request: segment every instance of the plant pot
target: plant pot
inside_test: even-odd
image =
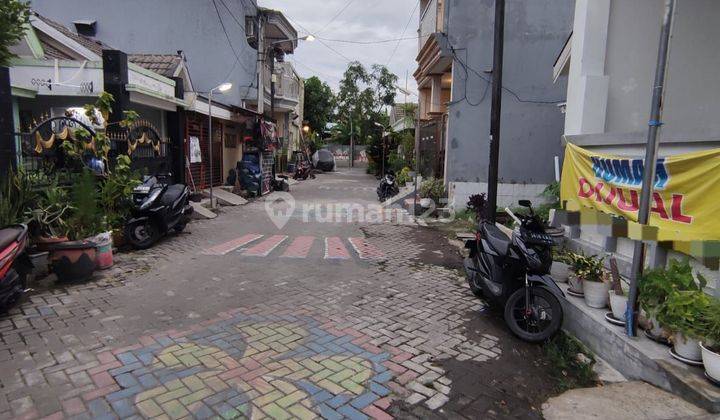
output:
[[[703,360],[699,341],[695,339],[686,337],[681,333],[676,333],[673,337],[673,347],[676,354],[686,359],[694,361],[699,361]]]
[[[615,318],[622,321],[626,321],[626,312],[628,297],[624,295],[618,295],[612,290],[609,291],[609,300],[614,319]]]
[[[570,268],[567,264],[557,261],[553,261],[551,268],[551,275],[555,281],[561,283],[567,283],[570,275]]]
[[[585,302],[589,307],[601,309],[607,307],[609,298],[608,293],[610,289],[610,284],[606,282],[587,281],[583,280],[583,290]]]
[[[420,206],[423,208],[430,208],[432,205],[433,204],[433,200],[429,198],[421,198],[420,201]]]
[[[704,346],[703,343],[699,343],[701,349],[702,359],[706,374],[708,376],[716,382],[720,382],[720,354],[713,351]]]
[[[29,254],[28,255],[33,266],[32,273],[34,278],[38,278],[43,277],[47,275],[49,270],[49,252],[45,251]]]
[[[64,236],[60,237],[49,237],[41,236],[33,239],[33,241],[38,251],[43,252],[47,252],[51,250],[55,245],[69,241],[68,238]]]
[[[70,241],[54,245],[50,253],[50,258],[52,271],[57,275],[59,281],[83,281],[91,277],[96,267],[96,243],[88,241]]]
[[[94,237],[93,241],[96,245],[96,261],[98,269],[106,269],[112,267],[113,263],[112,236],[112,232],[105,232]]]
[[[568,281],[570,288],[579,293],[583,293],[583,281],[576,275],[572,273],[568,276]]]

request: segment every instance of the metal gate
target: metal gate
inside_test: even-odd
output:
[[[223,185],[223,166],[222,159],[223,145],[222,141],[223,135],[223,125],[220,123],[213,123],[213,161],[212,176],[210,173],[210,160],[208,136],[208,117],[204,115],[196,113],[188,113],[186,119],[185,156],[190,156],[191,137],[197,138],[200,146],[201,154],[201,162],[197,163],[190,163],[189,157],[186,163],[186,179],[189,185],[194,185],[196,190],[208,188],[211,182],[213,186]]]
[[[438,148],[438,123],[434,121],[421,125],[420,130],[419,155],[419,166],[420,174],[424,177],[437,177],[437,167],[439,151]]]

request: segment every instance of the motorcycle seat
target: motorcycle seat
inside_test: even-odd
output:
[[[185,189],[185,185],[181,184],[174,184],[169,186],[168,186],[161,199],[162,203],[168,205],[172,204],[176,200],[182,195]]]
[[[0,250],[4,249],[14,242],[17,241],[22,234],[24,230],[22,227],[9,227],[4,229],[0,230]]]
[[[487,223],[483,223],[481,227],[481,232],[482,238],[484,238],[492,249],[500,256],[504,256],[508,254],[511,241],[503,231],[498,228],[495,224]]]

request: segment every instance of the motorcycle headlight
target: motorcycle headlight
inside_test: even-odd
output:
[[[140,207],[140,210],[145,210],[153,204],[155,200],[159,197],[162,191],[162,189],[155,189],[155,190],[151,192],[149,196],[145,199],[143,203]]]

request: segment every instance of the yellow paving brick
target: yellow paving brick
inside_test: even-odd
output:
[[[263,395],[273,391],[277,388],[274,384],[272,384],[267,380],[263,378],[259,378],[253,381],[252,385],[253,389],[257,391],[259,394]]]
[[[340,364],[334,360],[330,359],[327,359],[320,362],[322,365],[337,372],[344,370],[344,367]]]
[[[253,400],[253,405],[262,407],[278,399],[283,397],[283,393],[277,390],[271,392]]]
[[[302,420],[314,419],[318,417],[315,413],[302,405],[296,404],[288,409],[294,416]]]
[[[216,377],[212,377],[212,378],[205,379],[205,383],[212,389],[216,392],[219,392],[228,388],[230,387],[225,383],[225,382],[220,379]]]
[[[368,381],[373,374],[373,371],[369,370],[367,370],[362,372],[358,373],[350,378],[350,380],[356,383],[361,384],[362,384]]]
[[[140,393],[136,398],[136,402],[140,402],[159,395],[169,392],[169,390],[162,386]]]
[[[330,381],[326,379],[324,379],[318,382],[317,381],[317,385],[336,395],[345,392],[345,389],[339,385]]]
[[[302,400],[307,396],[305,392],[298,390],[276,401],[276,404],[283,408],[287,408]]]
[[[154,398],[156,401],[162,405],[167,402],[173,400],[180,398],[191,393],[191,392],[188,388],[182,387],[158,396]]]
[[[180,379],[174,379],[164,384],[165,387],[169,390],[174,390],[185,386]]]
[[[269,384],[281,391],[284,395],[290,394],[297,390],[297,387],[293,384],[282,379],[277,378],[268,379]]]
[[[267,374],[276,377],[284,377],[287,375],[291,374],[293,372],[288,368],[283,366],[280,369],[274,370]]]
[[[216,357],[205,355],[207,356],[202,356],[198,357],[198,360],[206,367],[212,369],[219,367],[221,364]]]
[[[160,415],[164,413],[162,408],[152,400],[148,399],[149,400],[142,401],[137,403],[136,406],[143,416],[148,417],[155,417]]]
[[[340,383],[344,380],[349,378],[353,376],[355,372],[354,371],[349,369],[345,369],[330,376],[327,379],[336,383]]]
[[[363,386],[351,380],[347,379],[341,383],[342,387],[353,393],[353,394],[358,395],[364,392],[364,390],[365,390]]]
[[[181,364],[181,361],[179,360],[173,355],[169,353],[163,353],[158,356],[158,358],[165,366],[170,367]]]
[[[197,391],[206,387],[203,381],[199,378],[195,376],[190,376],[188,377],[182,379],[182,380],[185,385],[193,392]]]
[[[307,368],[314,372],[318,372],[323,370],[325,367],[313,360],[309,359],[304,359],[306,360],[301,360],[300,363],[301,364]]]
[[[292,359],[288,359],[284,360],[278,361],[289,368],[294,371],[297,371],[303,369],[303,366],[301,365],[296,361]]]
[[[293,373],[290,375],[286,376],[286,379],[294,381],[297,381],[305,378],[313,374],[313,372],[308,369],[303,369]]]
[[[214,391],[208,388],[203,389],[199,390],[181,398],[179,400],[182,404],[186,405],[192,404],[214,394]]]
[[[325,369],[325,370],[318,372],[314,374],[309,378],[311,382],[316,383],[320,381],[335,373],[335,372],[329,369]]]
[[[185,408],[182,404],[175,400],[173,400],[161,405],[164,411],[173,419],[179,419],[185,416],[190,414]]]
[[[267,415],[273,419],[278,420],[290,419],[292,416],[287,412],[274,403],[272,403],[265,406],[260,407]]]

